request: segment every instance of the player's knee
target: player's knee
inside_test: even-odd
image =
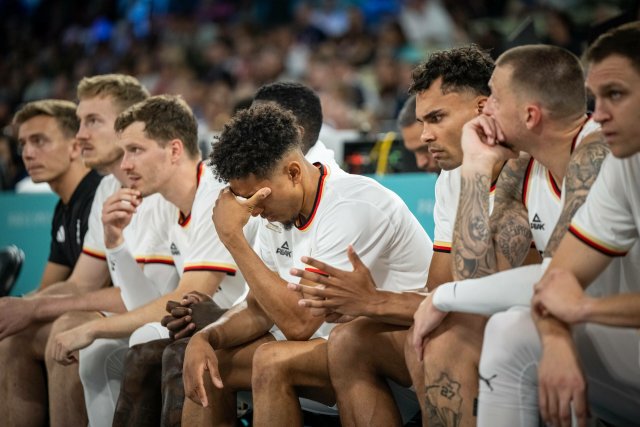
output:
[[[21,358],[30,353],[30,348],[32,337],[22,332],[10,336],[0,341],[0,366],[5,367],[13,360]],[[0,371],[4,371],[6,369],[2,368]],[[19,358],[15,357],[20,354]]]
[[[152,368],[153,353],[143,344],[142,344],[131,347],[128,351],[125,357],[125,374],[123,380],[123,386],[126,386],[128,390],[133,391],[144,387],[144,384],[149,372]]]
[[[79,375],[82,382],[84,384],[104,372],[105,366],[105,359],[106,355],[102,346],[97,342],[96,341],[81,351],[78,369]]]
[[[81,322],[79,320],[80,314],[75,312],[68,312],[60,316],[52,323],[51,330],[49,335],[50,339],[54,338],[59,333],[64,332],[73,328]]]
[[[185,352],[188,341],[188,337],[171,343],[165,348],[162,357],[162,383],[163,397],[165,394],[165,390],[170,390],[174,388],[182,389],[182,372]]]
[[[532,343],[528,331],[531,325],[531,319],[529,310],[512,310],[496,314],[491,317],[485,329],[483,348],[480,365],[481,371],[486,370],[495,371],[495,368],[512,362],[523,352],[527,352]]]
[[[363,362],[366,357],[371,353],[365,348],[375,342],[374,332],[370,320],[365,318],[359,318],[352,321],[337,326],[332,330],[328,344],[328,355],[330,366],[334,369],[340,369],[340,367],[347,367],[351,369]]]
[[[263,344],[255,351],[252,364],[252,388],[256,391],[280,383],[285,383],[287,378],[289,377],[288,360],[287,354],[281,349],[277,342]]]
[[[168,345],[163,352],[162,361],[163,371],[167,368],[176,369],[176,368],[180,370],[182,369],[186,347],[188,343],[188,338],[179,340],[173,342]]]

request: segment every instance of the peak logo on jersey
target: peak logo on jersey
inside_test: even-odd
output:
[[[56,234],[56,241],[60,243],[64,243],[66,239],[65,232],[65,231],[62,225],[61,225],[58,230]]]
[[[170,250],[172,255],[175,256],[179,256],[180,254],[180,252],[178,248],[175,244],[176,243],[171,243]]]
[[[289,247],[288,242],[285,241],[280,247],[276,249],[276,253],[280,255],[286,256],[291,258],[292,257],[290,248]]]
[[[541,221],[537,213],[536,213],[530,225],[531,229],[534,230],[538,230],[543,231],[545,226],[545,223]]]

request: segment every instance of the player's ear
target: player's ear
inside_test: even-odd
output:
[[[478,97],[476,100],[477,112],[478,116],[480,114],[482,114],[484,108],[487,102],[488,98],[489,97],[483,96],[482,97]]]
[[[175,139],[171,140],[168,144],[170,145],[170,152],[172,163],[175,163],[183,155],[184,151],[184,146],[183,142],[179,139]]]
[[[70,160],[73,161],[81,157],[82,151],[82,149],[80,145],[80,142],[74,137],[70,144],[69,150]]]
[[[292,183],[297,184],[301,182],[301,172],[302,168],[300,163],[299,162],[294,160],[294,161],[289,162],[287,166],[287,174]]]
[[[526,112],[525,123],[526,127],[530,130],[536,127],[540,123],[542,116],[542,110],[539,105],[535,104],[531,104],[526,107]]]

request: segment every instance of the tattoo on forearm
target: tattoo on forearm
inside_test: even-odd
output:
[[[425,385],[425,404],[424,413],[428,420],[429,427],[454,427],[459,425],[462,417],[462,404],[463,400],[460,393],[461,384],[453,380],[445,373],[441,373],[440,378],[434,383]]]
[[[497,226],[494,232],[496,244],[500,252],[507,260],[511,267],[516,267],[521,265],[529,250],[532,238],[531,232],[526,213],[521,209],[515,209],[506,213],[503,215],[502,220]]]
[[[585,202],[589,191],[599,172],[603,161],[610,151],[602,136],[601,139],[579,147],[573,155],[568,166],[564,184],[565,200],[562,212],[546,247],[544,257],[552,257],[569,227],[572,219],[576,212]]]
[[[460,197],[454,230],[452,252],[454,263],[454,279],[460,279],[480,277],[494,272],[496,264],[489,220],[489,202],[490,176],[477,173],[473,178],[461,177],[461,186]]]

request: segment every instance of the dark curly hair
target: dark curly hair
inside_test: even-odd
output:
[[[319,135],[323,120],[321,104],[318,96],[313,90],[302,84],[294,82],[275,82],[261,87],[255,95],[254,101],[271,101],[292,112],[296,118],[299,125],[303,128],[304,132],[302,138],[302,151],[306,154],[311,147],[316,143]]]
[[[213,149],[210,157],[213,173],[219,180],[228,182],[233,179],[243,179],[252,174],[259,179],[265,179],[269,177],[280,160],[293,149],[300,149],[301,131],[294,116],[291,112],[272,103],[254,105],[248,109],[239,111],[225,126],[216,143],[213,144]]]
[[[409,88],[409,93],[417,94],[428,89],[438,78],[442,78],[442,92],[470,90],[479,95],[489,96],[491,94],[488,84],[494,69],[494,63],[489,54],[472,44],[467,46],[436,52],[430,55],[426,61],[418,65],[412,72],[412,82]]]

